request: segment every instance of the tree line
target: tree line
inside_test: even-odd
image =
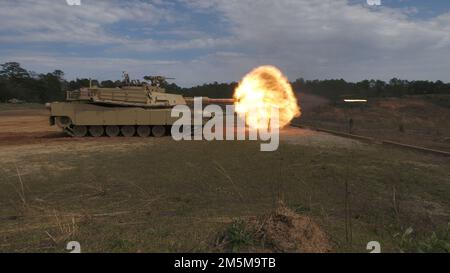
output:
[[[56,70],[52,72],[39,74],[22,68],[20,64],[16,62],[9,62],[1,64],[0,77],[0,102],[5,102],[11,99],[16,99],[28,102],[35,102],[42,103],[53,101],[64,100],[65,96],[65,91],[78,89],[82,87],[87,87],[91,84],[96,86],[113,88],[122,86],[122,81],[118,80],[107,80],[99,82],[98,80],[78,79],[67,81],[64,77],[64,72],[60,70]],[[411,81],[394,78],[387,82],[379,80],[365,80],[357,82],[348,82],[342,79],[324,80],[305,80],[300,78],[291,83],[296,92],[302,92],[314,94],[325,97],[331,100],[337,100],[343,97],[365,98],[374,97],[399,97],[407,95],[440,94],[450,94],[450,83],[445,83],[441,81]],[[222,97],[227,98],[232,97],[234,90],[238,83],[234,82],[230,83],[221,83],[215,82],[188,88],[184,88],[172,83],[168,83],[163,86],[169,92],[180,94],[191,97],[198,96],[206,96],[214,98]]]

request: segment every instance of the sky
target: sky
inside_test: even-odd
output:
[[[155,0],[81,0],[81,5],[68,5],[67,0],[0,0],[0,63],[15,61],[21,63],[24,68],[40,73],[49,72],[59,69],[64,71],[67,79],[81,78],[120,79],[123,71],[129,72],[131,78],[141,79],[145,75],[163,75],[176,78],[173,82],[186,87],[213,81],[222,82],[239,81],[245,74],[255,67],[268,64],[278,66],[292,81],[297,78],[318,79],[342,78],[349,81],[368,79],[388,80],[394,77],[411,80],[442,80],[450,83],[450,0],[380,0],[381,5],[369,5],[373,0],[178,0],[171,1]]]

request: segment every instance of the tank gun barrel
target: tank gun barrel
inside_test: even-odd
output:
[[[207,104],[232,104],[236,102],[236,100],[232,98],[216,98],[202,97],[202,103]],[[189,103],[194,103],[194,98],[185,98],[186,102]]]

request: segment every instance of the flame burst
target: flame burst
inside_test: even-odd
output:
[[[276,106],[279,110],[279,122],[278,127],[282,128],[288,124],[295,117],[299,117],[301,113],[295,96],[291,86],[287,79],[278,68],[271,66],[261,66],[256,68],[246,75],[240,82],[234,93],[235,105],[236,112],[242,116],[246,115],[246,122],[249,127],[257,129],[264,128],[268,128],[271,114],[271,109]]]

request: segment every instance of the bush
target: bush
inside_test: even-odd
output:
[[[422,238],[417,238],[412,227],[407,228],[403,233],[394,235],[394,237],[399,238],[399,248],[400,252],[408,252],[431,253],[450,253],[450,223],[449,223],[446,230],[432,232],[430,236]]]

